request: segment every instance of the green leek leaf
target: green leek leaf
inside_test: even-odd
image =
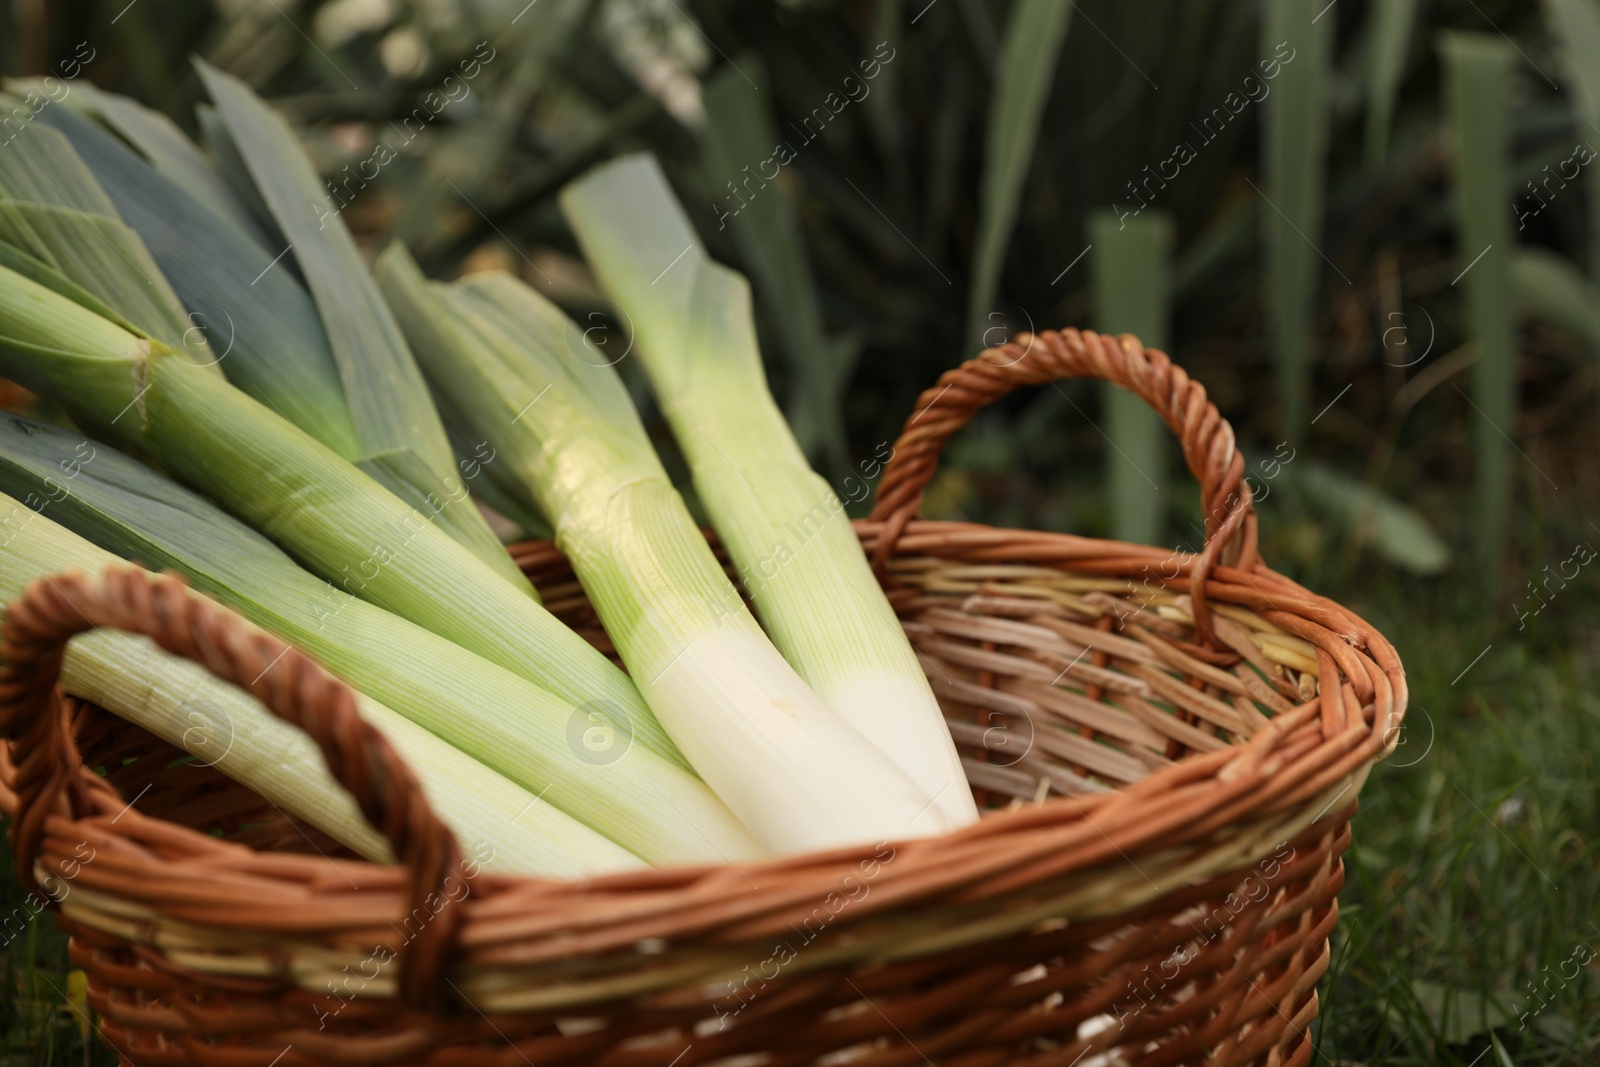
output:
[[[360,450],[338,373],[317,309],[304,289],[285,271],[272,269],[274,254],[91,122],[69,111],[45,116],[65,134],[111,198],[119,215],[139,234],[180,299],[205,329],[228,379],[348,459],[359,459]],[[102,92],[104,100],[122,100]]]
[[[84,99],[88,110],[120,135],[152,166],[193,199],[221,218],[226,219],[264,248],[271,242],[255,217],[249,212],[203,152],[165,115],[127,97],[103,91],[91,85],[80,83],[74,87],[73,97]]]
[[[364,460],[411,451],[421,463],[382,464],[388,476],[412,479],[409,497],[446,502],[438,515],[445,529],[509,581],[531,595],[532,589],[511,561],[473,504],[454,491],[461,484],[450,442],[402,334],[373,283],[357,247],[287,123],[242,82],[201,62],[197,66],[230,140],[288,245],[281,252],[292,253],[320,314]]]

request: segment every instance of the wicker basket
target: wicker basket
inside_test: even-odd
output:
[[[569,883],[497,876],[478,870],[432,813],[409,771],[355,712],[350,692],[306,658],[169,580],[131,569],[37,583],[6,614],[0,708],[12,759],[1,767],[19,872],[30,890],[53,893],[107,1041],[129,1063],[247,1067],[346,1064],[668,1067],[812,1064],[1062,1065],[1306,1064],[1356,796],[1374,762],[1391,749],[1407,695],[1393,647],[1358,618],[1262,566],[1233,432],[1184,372],[1134,340],[1069,331],[1025,336],[948,373],[922,397],[883,475],[874,517],[856,525],[941,698],[987,817],[955,835],[724,867],[652,871]],[[1139,393],[1164,416],[1203,488],[1210,542],[1198,556],[1078,537],[915,519],[942,444],[982,406],[1018,386],[1069,377],[1105,378]],[[248,689],[311,734],[403,865],[363,863],[142,731],[53,691],[65,640],[102,624],[145,633]],[[543,543],[516,550],[554,611],[592,633],[596,619],[557,552]]]

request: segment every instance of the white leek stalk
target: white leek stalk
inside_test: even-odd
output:
[[[768,641],[723,572],[660,464],[618,375],[558,308],[507,274],[477,275],[453,287],[430,287],[398,245],[380,259],[378,277],[430,382],[458,411],[474,413],[476,427],[531,490],[646,700],[705,781],[771,850],[785,852],[934,834],[952,828],[926,793],[816,696]]]
[[[78,635],[69,643],[61,674],[63,690],[103,707],[198,757],[278,806],[375,862],[395,861],[387,841],[367,823],[353,799],[330,775],[320,753],[308,735],[277,718],[246,691],[220,680],[195,663],[164,651],[148,638],[107,628]],[[567,879],[645,867],[639,858],[378,703],[358,694],[359,713],[382,733],[416,773],[433,808],[461,841],[463,851],[486,869]],[[119,559],[1,494],[0,602],[11,602],[36,579],[69,570],[97,576]]]
[[[922,786],[952,821],[973,822],[978,816],[942,712],[887,600],[875,580],[837,494],[810,467],[769,393],[757,345],[748,284],[742,276],[709,259],[654,157],[636,154],[598,168],[563,190],[561,204],[594,271],[635,332],[635,349],[693,473],[695,488],[736,565],[772,640],[816,692]]]

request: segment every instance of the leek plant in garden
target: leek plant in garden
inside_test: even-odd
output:
[[[693,470],[695,486],[738,569],[773,642],[818,695],[894,760],[954,823],[974,820],[977,814],[949,733],[925,676],[870,569],[836,494],[809,466],[768,391],[754,330],[748,285],[742,276],[709,259],[654,157],[639,155],[618,160],[592,172],[562,192],[562,205],[585,253],[612,299],[634,325],[636,348],[669,423]]]
[[[541,511],[555,523],[557,537],[645,698],[707,782],[769,848],[783,852],[938,833],[956,824],[935,801],[937,791],[920,789],[883,753],[817,697],[769,642],[723,572],[657,458],[621,379],[559,308],[507,274],[476,275],[452,286],[431,286],[399,245],[380,259],[379,277],[431,382],[458,410],[475,412],[477,428],[524,481]],[[850,628],[823,603],[812,603],[816,625]],[[943,785],[970,799],[957,770]]]
[[[1450,134],[1456,159],[1454,198],[1459,236],[1458,267],[1466,296],[1466,319],[1478,358],[1473,367],[1472,394],[1479,418],[1473,424],[1477,558],[1483,573],[1497,580],[1504,548],[1513,487],[1510,443],[1501,427],[1515,425],[1518,389],[1516,321],[1511,282],[1513,240],[1510,211],[1504,206],[1512,201],[1509,107],[1507,102],[1509,75],[1517,58],[1513,47],[1494,34],[1454,32],[1442,35],[1438,46],[1444,61],[1444,88],[1449,100]]]
[[[1270,209],[1261,212],[1266,306],[1276,354],[1276,383],[1280,394],[1282,433],[1297,446],[1307,437],[1314,354],[1314,300],[1323,260],[1317,253],[1322,231],[1329,118],[1325,98],[1328,94],[1334,21],[1319,18],[1325,5],[1317,0],[1267,0],[1260,27],[1260,54],[1275,54],[1280,42],[1288,42],[1294,59],[1281,65],[1272,93],[1262,101],[1262,184]]]
[[[347,792],[329,775],[320,753],[307,735],[276,717],[243,689],[219,680],[198,664],[165,652],[147,637],[99,629],[71,640],[60,675],[65,692],[100,705],[204,760],[284,810],[312,824],[369,859],[394,862],[389,845],[366,821]],[[488,845],[488,869],[553,877],[579,877],[645,866],[637,856],[536,798],[534,794],[369,697],[356,695],[361,716],[378,729],[415,771],[431,804],[469,850]],[[32,581],[65,571],[95,575],[121,560],[41,514],[30,513],[17,499],[0,494],[5,534],[0,566],[0,600],[14,601]],[[30,460],[51,460],[43,469],[60,478],[63,463],[86,470],[81,437],[8,418],[7,451],[21,433],[37,435],[47,446],[31,450]],[[130,488],[125,500],[150,512],[177,511]],[[31,479],[7,476],[5,487],[20,491]],[[52,496],[27,495],[47,504],[57,495],[38,480],[38,488]],[[217,537],[216,524],[200,524],[207,538]],[[97,448],[89,462],[106,463],[106,453]],[[238,538],[224,537],[211,543],[236,546]],[[101,530],[113,528],[114,519],[102,515]],[[92,514],[80,506],[75,517]]]
[[[1168,335],[1169,259],[1172,237],[1171,219],[1164,213],[1153,211],[1121,221],[1110,211],[1092,216],[1089,226],[1093,250],[1091,268],[1097,330],[1109,335],[1134,334],[1146,348],[1166,348]],[[1101,391],[1108,447],[1105,459],[1111,506],[1111,535],[1119,540],[1145,544],[1161,544],[1164,538],[1170,491],[1168,452],[1170,434],[1155,411],[1140,396],[1105,382]]]
[[[272,543],[202,499],[108,446],[13,415],[0,421],[0,489],[27,501],[73,531],[126,559],[182,573],[195,587],[269,631],[314,655],[332,673],[540,797],[544,803],[499,812],[561,841],[574,839],[574,818],[655,864],[711,861],[760,851],[724,806],[692,774],[643,745],[633,745],[599,761],[571,741],[573,730],[589,722],[585,712],[422,628],[339,591],[299,567]],[[595,845],[596,866],[616,850]],[[454,786],[469,789],[469,777]]]
[[[1059,55],[1077,5],[1047,0],[1022,0],[1012,6],[1000,55],[995,64],[995,85],[985,126],[984,160],[977,237],[967,311],[968,343],[979,349],[993,342],[991,315],[998,290],[1007,247],[1023,203],[1023,193]]]

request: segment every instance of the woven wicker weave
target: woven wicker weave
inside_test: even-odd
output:
[[[1358,618],[1262,566],[1233,432],[1183,371],[1135,341],[1072,331],[1021,337],[946,374],[920,401],[883,475],[874,516],[856,527],[926,665],[988,816],[958,834],[746,865],[635,873],[577,883],[508,878],[480,872],[430,811],[412,775],[356,713],[349,692],[309,660],[170,580],[131,569],[37,583],[6,614],[0,713],[12,760],[0,763],[1,791],[24,884],[55,897],[108,1042],[130,1063],[224,1065],[420,1064],[657,1067],[823,1064],[1056,1065],[1305,1064],[1356,796],[1372,764],[1390,749],[1406,702],[1403,672],[1390,644]],[[1203,490],[1210,542],[1199,556],[1084,538],[915,519],[942,444],[980,407],[1015,387],[1069,377],[1101,377],[1133,389],[1163,414]],[[64,640],[96,624],[135,630],[241,684],[310,734],[404,865],[386,868],[356,860],[282,817],[267,817],[256,797],[136,729],[53,692]],[[579,588],[551,545],[515,550],[552,609],[607,648]]]

